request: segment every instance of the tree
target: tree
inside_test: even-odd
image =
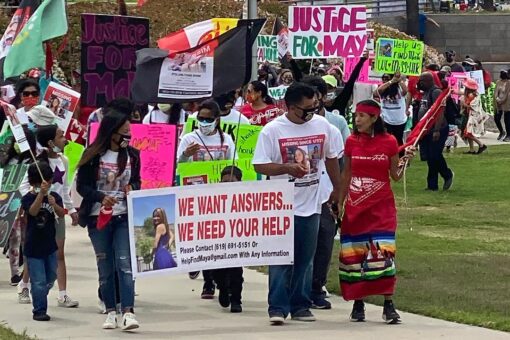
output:
[[[155,232],[152,217],[149,217],[144,220],[144,224],[143,227],[145,235],[146,235],[150,237],[155,237]]]

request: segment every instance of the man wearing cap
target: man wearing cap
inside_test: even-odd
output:
[[[450,50],[443,53],[445,54],[446,62],[448,62],[444,65],[450,66],[451,70],[451,72],[465,72],[464,68],[462,66],[455,62],[456,52],[452,50]]]
[[[465,71],[468,72],[474,71],[477,64],[476,63],[473,59],[467,56],[465,60],[462,63],[462,65]]]

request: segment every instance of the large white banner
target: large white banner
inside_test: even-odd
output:
[[[294,184],[282,179],[281,181],[247,182],[234,182],[145,190],[131,192],[128,196],[130,242],[133,273],[134,277],[169,273],[178,273],[220,268],[262,265],[277,265],[292,264],[294,257],[294,221],[293,212]],[[158,237],[156,232],[159,228],[165,235]]]
[[[320,58],[349,57],[360,57],[365,49],[367,41],[366,28],[367,19],[365,6],[361,5],[349,5],[347,6],[289,6],[289,51],[295,59]]]

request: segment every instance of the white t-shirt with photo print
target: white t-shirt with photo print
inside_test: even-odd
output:
[[[208,136],[201,133],[199,129],[197,129],[183,136],[180,143],[177,151],[178,161],[181,162],[202,161],[223,160],[230,160],[234,158],[235,145],[230,135],[223,133],[224,139],[222,144],[220,134],[218,131],[214,135]],[[183,154],[187,147],[194,143],[200,145],[200,149],[196,154],[191,157],[185,157]]]
[[[316,115],[308,122],[301,124],[296,124],[290,121],[286,115],[282,115],[266,125],[260,133],[254,154],[252,164],[265,164],[274,163],[278,164],[293,163],[303,163],[308,169],[308,174],[298,179],[288,175],[271,176],[270,180],[283,179],[288,179],[293,182],[295,186],[294,209],[295,215],[305,217],[321,212],[321,197],[319,187],[324,162],[326,158],[333,158],[337,159],[343,150],[339,144],[334,142],[332,138],[334,127],[323,117]]]

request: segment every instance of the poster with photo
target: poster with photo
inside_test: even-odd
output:
[[[307,174],[302,178],[293,178],[296,187],[303,187],[318,184],[321,175],[319,171],[322,157],[324,150],[325,135],[317,135],[313,136],[279,139],[280,150],[283,163],[297,163],[303,165],[307,170]]]
[[[294,255],[294,186],[285,179],[261,182],[234,182],[134,191],[128,195],[128,211],[131,257],[134,277],[180,273],[203,270],[244,266],[293,264]]]
[[[178,53],[172,56],[167,57],[162,63],[159,80],[158,92],[158,96],[162,98],[189,99],[211,96],[213,91],[214,49],[209,45],[205,45],[204,47],[192,52]]]
[[[53,112],[57,117],[57,123],[60,129],[67,132],[70,123],[74,112],[76,109],[80,99],[80,93],[54,82],[50,82],[42,100],[41,105],[45,106]]]

